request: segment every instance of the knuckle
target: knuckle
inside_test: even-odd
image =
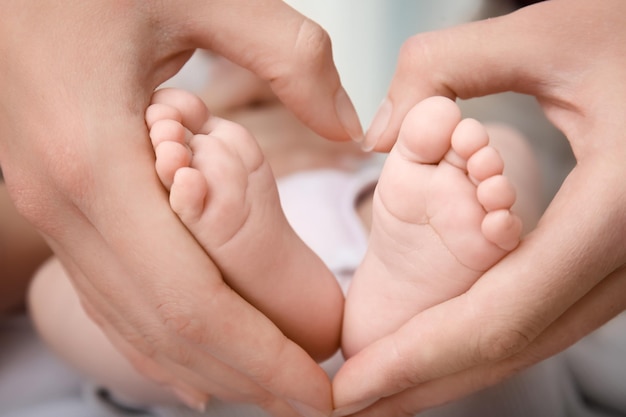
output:
[[[473,364],[493,363],[510,357],[524,350],[541,332],[545,325],[544,319],[531,313],[525,312],[516,307],[512,308],[508,304],[504,305],[499,302],[489,302],[484,298],[468,297],[470,304],[468,322],[474,330],[471,337],[469,355]],[[508,300],[505,296],[502,300]]]
[[[333,75],[336,71],[332,55],[331,41],[327,32],[315,22],[303,17],[295,31],[293,38],[287,48],[279,54],[279,59],[275,59],[270,62],[265,61],[265,74],[264,78],[268,80],[274,93],[285,102],[305,104],[305,97],[310,97],[319,93],[320,85],[316,80],[320,77],[333,77],[325,81],[329,86],[331,82],[338,85],[339,78]]]
[[[157,314],[167,330],[175,336],[192,343],[201,343],[203,338],[203,329],[188,309],[183,299],[175,301],[166,301],[157,306]]]
[[[442,54],[445,54],[445,39],[442,37],[433,37],[429,32],[416,35],[409,38],[404,42],[400,49],[397,67],[396,77],[400,79],[406,84],[414,84],[423,83],[422,88],[426,89],[424,94],[443,94],[450,95],[453,93],[449,89],[449,83],[447,78],[447,72],[441,70],[441,65],[440,65]]]
[[[277,340],[273,340],[265,339],[263,344],[265,352],[259,355],[250,356],[246,362],[247,375],[254,381],[256,386],[261,388],[255,401],[257,403],[274,400],[273,395],[265,396],[274,392],[276,387],[283,387],[284,381],[291,377],[291,370],[282,366],[282,364],[289,363],[295,364],[294,359],[294,353],[301,352],[299,347],[285,339]]]
[[[416,386],[424,382],[422,374],[419,370],[414,357],[411,352],[401,348],[395,340],[389,352],[389,358],[393,365],[383,369],[381,375],[384,380],[385,386],[392,387],[399,391]]]
[[[413,72],[418,67],[423,66],[429,62],[429,58],[432,54],[428,38],[425,34],[414,36],[407,39],[402,45],[400,49],[398,64],[399,69],[406,72]]]
[[[250,363],[249,366],[248,371],[256,383],[260,386],[265,388],[275,386],[275,381],[279,378],[279,374],[274,367],[262,362],[255,361],[255,363]]]
[[[477,338],[476,351],[476,355],[479,362],[496,362],[507,358],[521,351],[528,346],[532,339],[529,332],[523,331],[509,325],[502,326],[495,326],[481,326],[482,330]]]
[[[307,62],[308,64],[325,63],[330,58],[331,48],[331,41],[327,32],[320,26],[314,22],[308,19],[303,19],[296,38],[295,49],[297,51],[299,60]]]

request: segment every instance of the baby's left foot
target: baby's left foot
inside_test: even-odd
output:
[[[502,176],[503,161],[495,150],[488,145],[489,140],[484,127],[474,120],[460,120],[460,111],[454,102],[441,97],[433,97],[425,100],[412,109],[404,120],[399,137],[386,162],[374,195],[372,225],[367,254],[354,276],[347,296],[342,339],[343,354],[350,356],[377,339],[396,330],[404,323],[419,312],[463,293],[485,272],[518,244],[521,232],[521,220],[509,211],[515,200],[515,193],[510,182]]]
[[[255,140],[246,129],[232,122],[211,116],[203,102],[195,96],[182,90],[166,89],[155,93],[146,117],[156,155],[156,171],[163,184],[170,191],[170,204],[183,223],[220,269],[228,285],[273,321],[286,335],[304,348],[314,359],[321,360],[333,354],[338,349],[343,305],[343,295],[333,275],[318,257],[302,241],[287,222],[281,207],[274,177],[268,164]]]

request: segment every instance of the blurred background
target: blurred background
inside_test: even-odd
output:
[[[534,1],[492,0],[340,0],[286,0],[291,6],[320,24],[329,32],[332,41],[335,61],[344,85],[356,107],[364,127],[368,126],[385,94],[395,69],[399,50],[405,40],[416,33],[439,29],[466,22],[505,14]],[[539,160],[541,173],[544,179],[542,193],[544,208],[548,204],[575,163],[567,141],[545,118],[534,98],[512,93],[507,93],[459,102],[465,117],[474,117],[482,122],[500,122],[514,127],[529,138]],[[187,66],[169,84],[199,92],[206,81],[208,58],[197,53]]]

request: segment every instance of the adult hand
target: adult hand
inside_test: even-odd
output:
[[[0,91],[0,159],[8,187],[19,210],[43,233],[68,270],[87,310],[115,343],[144,374],[173,387],[188,404],[201,409],[209,394],[256,403],[279,417],[331,411],[330,383],[321,369],[297,346],[286,339],[275,326],[225,285],[218,270],[174,215],[154,171],[154,159],[143,115],[154,88],[177,72],[196,47],[214,50],[270,81],[274,92],[302,119],[321,134],[341,141],[360,134],[358,119],[344,91],[332,61],[330,43],[325,31],[278,0],[216,2],[203,0],[145,2],[100,0],[63,2],[5,1],[0,4]]]
[[[485,274],[467,293],[419,314],[394,333],[374,343],[347,361],[332,383],[337,415],[380,416],[411,416],[424,409],[457,399],[501,380],[564,349],[626,308],[626,190],[624,161],[626,157],[626,47],[626,1],[552,0],[522,9],[510,15],[415,37],[405,42],[385,106],[365,137],[378,150],[389,150],[407,111],[417,102],[430,95],[467,98],[510,90],[535,96],[550,120],[568,137],[577,162],[535,230],[513,252]]]

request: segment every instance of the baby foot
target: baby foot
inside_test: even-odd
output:
[[[204,103],[197,97],[181,90],[167,89],[156,92],[146,114],[146,118],[156,156],[156,171],[162,183],[169,191],[170,203],[173,210],[220,269],[227,284],[274,322],[286,335],[304,348],[314,359],[321,360],[333,354],[338,349],[343,305],[343,295],[334,277],[319,258],[300,240],[288,223],[282,211],[274,177],[269,166],[255,140],[247,130],[236,124],[210,115]]]
[[[461,121],[460,111],[454,102],[442,97],[432,97],[415,106],[405,118],[397,142],[389,155],[374,194],[372,226],[367,254],[355,274],[347,295],[342,341],[343,353],[350,357],[375,340],[394,331],[419,312],[463,293],[486,271],[519,244],[522,221],[509,210],[515,201],[515,192],[510,182],[502,176],[503,162],[498,153],[488,145],[489,139],[483,126],[471,118]]]

